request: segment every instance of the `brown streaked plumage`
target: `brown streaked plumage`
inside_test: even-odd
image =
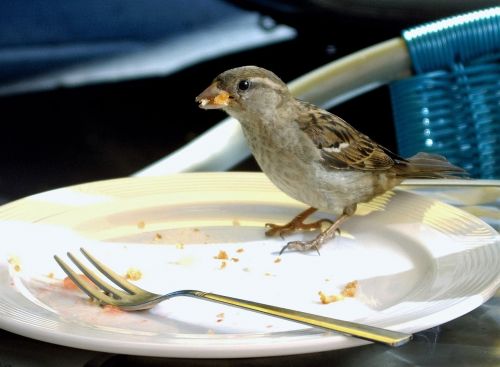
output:
[[[289,243],[282,249],[293,248],[301,250],[316,249],[334,235],[340,224],[355,212],[357,203],[368,201],[397,185],[405,178],[440,178],[464,176],[466,172],[448,162],[443,156],[421,153],[407,159],[398,156],[358,131],[338,116],[309,103],[294,98],[284,83],[272,72],[255,66],[245,66],[226,71],[216,77],[212,84],[196,98],[202,108],[209,109],[220,108],[239,121],[254,156],[263,171],[275,185],[292,197],[314,208],[306,210],[285,226],[269,224],[267,235],[285,234],[298,229],[318,229],[326,219],[312,225],[303,223],[304,219],[318,208],[339,216],[334,222],[313,240],[305,242],[297,241]]]

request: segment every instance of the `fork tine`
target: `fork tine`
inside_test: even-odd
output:
[[[103,293],[96,287],[90,284],[90,282],[82,280],[77,273],[72,270],[65,262],[56,255],[53,257],[63,270],[74,283],[84,292],[90,297],[98,300],[106,304],[111,304],[111,305],[115,304],[115,300],[111,297],[110,297]]]
[[[68,252],[67,255],[80,270],[94,283],[100,288],[106,292],[111,293],[116,299],[120,299],[124,297],[124,296],[128,294],[116,288],[105,282],[98,276],[86,266],[75,257],[72,253]]]
[[[98,270],[112,281],[117,285],[133,295],[141,293],[148,293],[141,288],[140,288],[125,280],[124,277],[117,273],[94,257],[83,248],[80,248],[80,250],[84,255]]]

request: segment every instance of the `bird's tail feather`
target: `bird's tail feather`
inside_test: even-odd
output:
[[[452,164],[444,157],[440,155],[421,152],[403,162],[397,166],[397,175],[402,178],[408,179],[413,178],[464,178],[468,177],[467,172],[461,168]]]

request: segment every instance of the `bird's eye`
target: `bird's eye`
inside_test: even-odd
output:
[[[247,80],[241,80],[238,85],[238,89],[242,91],[243,91],[247,90],[250,86],[250,82]]]

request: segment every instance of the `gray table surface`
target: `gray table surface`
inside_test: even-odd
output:
[[[415,334],[413,341],[399,348],[390,348],[380,345],[373,344],[347,349],[291,356],[243,359],[190,359],[158,358],[108,354],[65,347],[35,340],[0,330],[0,367],[55,366],[61,367],[70,366],[104,367],[115,366],[258,366],[346,366],[500,366],[500,290],[487,302],[466,315],[439,326]],[[422,187],[406,187],[406,189],[432,196],[468,211],[482,218],[500,232],[500,186],[498,181],[488,186],[446,187],[442,186]]]

